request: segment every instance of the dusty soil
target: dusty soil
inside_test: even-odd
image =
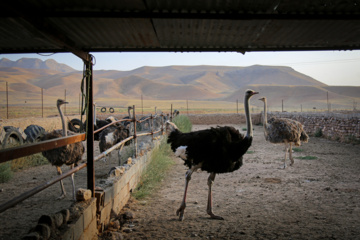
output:
[[[359,239],[360,233],[360,179],[359,175],[360,167],[360,151],[359,146],[334,142],[325,139],[312,137],[309,143],[301,145],[302,152],[294,152],[294,157],[307,156],[316,156],[317,160],[305,160],[295,159],[294,166],[283,169],[278,168],[283,164],[284,150],[282,145],[275,145],[265,142],[261,126],[255,126],[253,145],[250,150],[254,152],[244,156],[244,164],[237,172],[217,175],[213,188],[214,213],[223,216],[225,220],[210,220],[206,212],[207,196],[207,180],[208,174],[204,172],[194,173],[189,185],[187,204],[184,221],[180,222],[176,215],[176,211],[180,205],[183,193],[186,168],[180,159],[175,159],[176,163],[158,191],[151,198],[138,202],[134,200],[128,205],[135,215],[133,222],[124,227],[128,233],[122,233],[125,239]],[[195,125],[194,130],[206,128],[211,126]]]
[[[134,219],[123,226],[119,231],[125,239],[359,239],[360,233],[360,149],[358,145],[345,144],[314,137],[306,144],[300,147],[303,151],[294,153],[294,157],[307,156],[316,156],[316,160],[305,160],[295,159],[294,166],[283,169],[278,168],[282,165],[284,154],[283,146],[267,143],[264,139],[262,128],[254,125],[254,141],[249,154],[244,155],[244,165],[237,171],[232,173],[217,175],[213,188],[214,212],[226,219],[222,221],[209,219],[206,213],[207,193],[207,180],[208,174],[204,172],[194,173],[189,185],[187,204],[184,221],[180,222],[175,213],[180,204],[183,194],[186,168],[180,159],[174,158],[175,164],[159,189],[152,197],[141,201],[130,200],[128,209],[134,213]],[[32,228],[43,213],[50,214],[72,206],[71,193],[71,182],[69,178],[64,180],[68,196],[62,200],[55,200],[60,194],[60,184],[55,184],[12,208],[0,214],[0,239],[19,239]],[[16,173],[10,183],[0,184],[0,197],[2,203],[56,176],[56,167],[45,165]],[[96,178],[100,179],[106,174],[111,166],[117,164],[117,157],[115,153],[110,162],[96,161]],[[76,188],[86,187],[86,168],[75,174]],[[194,130],[206,128],[215,125],[194,125]],[[237,126],[242,133],[244,125]]]

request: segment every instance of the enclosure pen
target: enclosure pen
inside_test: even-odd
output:
[[[83,141],[87,138],[84,133],[67,137],[63,137],[42,142],[34,144],[5,149],[0,152],[0,163],[9,161],[14,159],[31,155],[40,152],[63,146],[74,143]],[[113,122],[105,126],[94,131],[94,134],[114,124],[119,123],[126,121],[130,121],[134,126],[134,134],[114,145],[110,148],[95,157],[93,161],[95,162],[104,157],[108,154],[117,149],[122,150],[123,145],[127,142],[131,140],[135,140],[139,137],[151,135],[152,136],[155,134],[159,133],[163,134],[164,130],[164,114],[160,114],[161,120],[161,125],[160,129],[153,131],[153,125],[149,132],[137,134],[136,129],[136,122],[141,123],[148,120],[151,122],[156,118],[152,115],[146,118],[141,121],[137,121],[135,116],[135,106],[133,106],[134,116],[132,119],[124,119]],[[67,177],[76,172],[88,166],[88,162],[85,162],[70,170],[64,173],[63,174],[43,183],[28,191],[0,205],[0,213],[12,207],[21,202]],[[133,146],[137,149],[137,144]],[[154,140],[153,136],[151,140]]]

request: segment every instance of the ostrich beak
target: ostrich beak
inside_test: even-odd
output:
[[[260,93],[258,92],[253,92],[253,95],[258,94]]]
[[[65,100],[64,104],[68,104],[70,102],[66,102]]]

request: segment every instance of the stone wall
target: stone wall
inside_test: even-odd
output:
[[[96,184],[95,197],[85,201],[77,201],[70,209],[66,209],[58,213],[51,215],[45,215],[39,220],[39,224],[26,235],[22,239],[26,240],[31,239],[46,239],[77,240],[93,240],[98,239],[98,234],[108,227],[112,216],[118,215],[129,199],[132,191],[137,186],[140,181],[142,174],[150,163],[152,153],[160,144],[162,137],[158,136],[156,141],[153,141],[139,145],[138,157],[134,159],[128,159],[127,164],[112,168],[107,179],[103,179]],[[40,220],[45,218],[46,222]]]
[[[194,125],[198,124],[198,125],[219,124],[245,124],[246,122],[245,114],[189,114],[188,116],[192,124]],[[251,114],[253,124],[259,124],[261,120],[261,114]]]
[[[308,134],[313,135],[321,130],[324,137],[334,140],[347,141],[360,141],[360,114],[349,114],[327,113],[298,113],[276,112],[274,113],[268,113],[268,119],[273,116],[278,118],[282,117],[285,118],[289,118],[301,122],[304,126],[305,129]]]
[[[310,113],[300,112],[296,113],[280,112],[268,112],[268,118],[273,117],[282,118],[289,118],[301,122],[304,126],[307,133],[313,135],[321,130],[324,137],[335,140],[346,141],[360,141],[360,114],[324,113]],[[244,114],[198,114],[194,115],[189,115],[192,124],[245,124],[246,120]],[[252,114],[252,120],[253,124],[262,124],[262,114]]]

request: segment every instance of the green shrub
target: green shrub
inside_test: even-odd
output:
[[[169,144],[167,144],[167,139],[168,138],[164,137],[161,142],[158,148],[153,150],[150,163],[144,173],[142,174],[140,182],[137,187],[132,196],[139,200],[147,197],[158,188],[161,182],[166,176],[167,172],[174,163],[171,157],[171,149]],[[184,115],[179,115],[172,119],[173,121],[181,132],[190,132],[192,129],[192,124],[188,116]]]
[[[40,153],[35,154],[31,155],[25,157],[19,158],[11,161],[11,170],[15,172],[16,171],[18,171],[32,167],[44,165],[49,164],[48,160]]]
[[[303,149],[299,148],[292,148],[294,152],[303,152]]]
[[[12,175],[11,166],[10,167],[10,162],[4,162],[6,163],[1,163],[0,166],[0,183],[4,183],[9,181],[11,179]]]
[[[41,153],[36,153],[38,154],[35,154],[20,158],[4,163],[0,164],[0,183],[8,182],[12,177],[13,176],[13,172],[20,171],[28,168],[42,165],[49,164],[48,160],[44,157],[43,157]]]
[[[318,129],[317,129],[314,135],[316,137],[322,137],[323,135],[322,129],[320,128]]]
[[[179,115],[174,118],[173,119],[173,123],[175,123],[179,130],[184,133],[189,132],[192,130],[192,124],[188,116],[184,115]]]
[[[357,138],[353,135],[347,135],[346,137],[345,135],[346,142],[356,144],[360,144],[360,139]]]
[[[302,157],[295,157],[296,159],[307,160],[314,160],[319,159],[315,156],[304,156]]]
[[[137,187],[135,191],[134,190],[133,195],[137,200],[143,199],[150,195],[155,190],[156,190],[161,182],[166,176],[168,170],[174,163],[170,156],[171,150],[170,145],[166,143],[166,138],[164,138],[160,144],[159,148],[153,150],[151,157],[151,161],[142,176],[140,182]]]

